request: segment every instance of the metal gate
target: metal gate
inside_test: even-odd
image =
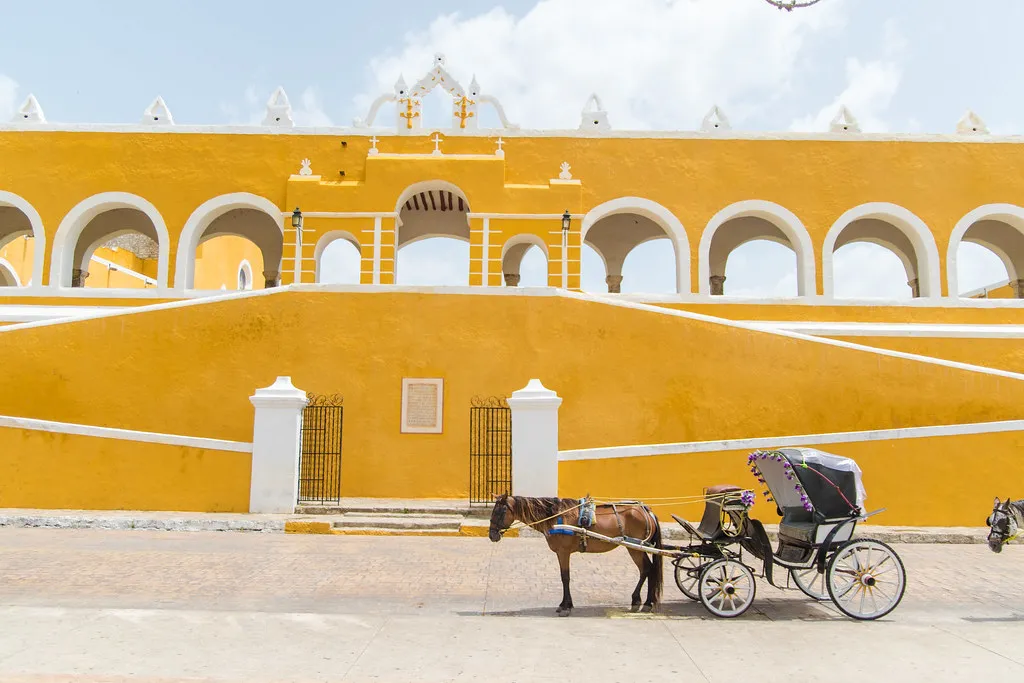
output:
[[[313,503],[340,502],[343,411],[343,400],[341,396],[307,394],[308,403],[303,412],[301,434],[301,446],[298,503]]]
[[[470,415],[470,503],[492,503],[496,496],[511,493],[512,447],[511,410],[504,398],[493,397],[485,399],[475,398],[471,401]]]

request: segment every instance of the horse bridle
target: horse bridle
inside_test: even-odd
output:
[[[493,518],[493,513],[492,516],[491,530],[497,531],[498,535],[502,537],[511,527],[515,520],[511,522],[503,528],[500,528],[497,523]],[[514,513],[514,511],[508,503],[508,494],[501,497],[500,503],[503,509],[502,517],[502,521],[504,521],[505,513]]]
[[[995,506],[992,513],[986,520],[986,524],[990,526],[990,533],[988,536],[989,543],[993,540],[993,536],[997,536],[996,540],[1002,545],[1009,543],[1015,539],[1020,533],[1016,512],[1007,501],[1007,503]],[[997,530],[992,520],[997,513],[1002,513],[1005,517],[1006,528]],[[1001,522],[1005,520],[997,520]]]

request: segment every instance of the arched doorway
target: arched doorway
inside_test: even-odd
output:
[[[396,237],[395,283],[402,285],[446,285],[469,286],[469,244],[470,240],[469,203],[464,193],[454,185],[441,181],[430,181],[412,186],[401,195],[396,210],[398,214]]]
[[[24,199],[12,193],[0,191],[0,257],[6,264],[7,273],[4,279],[6,286],[23,286],[40,280],[45,252],[45,238],[40,217],[33,207]]]
[[[337,230],[326,233],[317,241],[314,253],[315,261],[315,281],[319,283],[340,284],[360,284],[361,255],[359,242],[350,232]]]
[[[992,204],[975,209],[958,222],[951,236],[947,257],[947,278],[950,296],[960,296],[973,289],[990,287],[995,284],[1006,282],[1013,298],[1024,299],[1024,208],[1008,204]],[[970,249],[970,245],[976,245],[976,249]],[[977,253],[982,249],[989,253]]]
[[[548,273],[549,269],[547,246],[542,239],[534,235],[518,235],[509,239],[503,247],[502,260],[502,270],[504,285],[512,287],[519,286],[544,287],[549,285]]]
[[[50,282],[63,287],[87,287],[138,288],[165,286],[168,268],[168,234],[162,217],[153,205],[143,198],[128,193],[112,192],[93,196],[79,203],[63,219],[54,240]]]
[[[731,292],[746,296],[806,296],[815,294],[815,265],[813,247],[809,234],[796,216],[782,206],[767,201],[751,200],[736,203],[727,207],[714,216],[704,231],[699,250],[700,291],[704,294],[721,295],[729,291],[727,269],[732,273]]]
[[[941,296],[937,248],[930,230],[916,215],[904,208],[893,204],[878,203],[862,205],[844,213],[831,228],[824,241],[822,257],[824,294],[828,297],[843,295],[843,287],[836,284],[836,276],[844,271],[848,273],[847,277],[860,276],[869,271],[865,263],[879,265],[878,259],[870,255],[873,250],[864,249],[859,252],[846,248],[841,256],[838,251],[849,245],[864,243],[885,248],[899,259],[903,266],[901,275],[905,275],[903,282],[893,278],[883,285],[876,274],[872,277],[876,287],[883,286],[890,297],[937,297]],[[844,265],[842,261],[860,253],[860,262]]]
[[[196,209],[186,223],[178,246],[175,281],[178,287],[187,289],[216,287],[217,278],[210,279],[209,272],[219,267],[221,260],[236,266],[244,257],[253,265],[253,288],[274,287],[280,285],[283,242],[282,214],[276,206],[264,198],[247,193],[236,193],[211,199]],[[210,251],[227,252],[223,257],[213,258]]]
[[[689,248],[685,230],[676,217],[664,207],[652,201],[636,197],[625,197],[601,204],[587,213],[583,220],[582,239],[584,248],[589,247],[600,256],[605,268],[605,285],[609,293],[620,293],[625,283],[626,291],[639,291],[624,279],[624,266],[632,251],[641,245],[652,242],[650,251],[657,250],[665,253],[655,254],[655,261],[674,264],[671,274],[660,269],[656,278],[646,277],[642,280],[655,286],[641,286],[645,293],[671,292],[678,293],[689,291]],[[586,271],[587,265],[594,260],[582,255],[583,281],[592,283],[593,279]]]

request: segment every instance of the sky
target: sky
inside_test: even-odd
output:
[[[378,0],[368,3],[305,0],[286,4],[257,0],[178,0],[168,3],[0,0],[5,33],[0,45],[0,120],[7,120],[29,92],[38,98],[49,121],[68,123],[122,123],[138,121],[149,102],[161,94],[178,124],[248,124],[262,120],[265,102],[279,84],[289,93],[298,125],[350,125],[379,93],[390,92],[399,72],[411,80],[427,69],[435,52],[444,52],[454,76],[466,80],[475,73],[484,90],[499,97],[512,120],[528,128],[576,128],[582,104],[593,90],[601,96],[614,128],[695,130],[712,103],[723,107],[734,129],[753,131],[824,131],[840,103],[850,107],[866,132],[951,132],[966,110],[974,109],[996,134],[1024,134],[1024,89],[1019,86],[1024,57],[1014,49],[1024,17],[1021,0],[825,0],[810,8],[783,13],[760,0]],[[746,296],[796,295],[795,256],[784,245],[753,241],[734,251],[727,264],[726,294]],[[900,259],[880,246],[853,243],[836,251],[836,295],[850,297],[910,297]],[[403,282],[465,284],[469,245],[451,240],[427,240],[400,250],[398,268]],[[625,261],[623,292],[673,292],[672,248],[662,239],[639,246]],[[962,291],[1007,278],[1002,262],[981,247],[965,243],[959,256]],[[322,270],[328,279],[345,282],[359,270],[355,255],[342,240],[328,249]],[[601,259],[587,248],[583,258],[584,289],[605,290]],[[544,257],[534,248],[523,262],[523,284],[544,284]]]

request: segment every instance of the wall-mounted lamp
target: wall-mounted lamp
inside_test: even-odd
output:
[[[562,216],[562,231],[568,232],[570,228],[571,220],[571,215],[567,209]]]

